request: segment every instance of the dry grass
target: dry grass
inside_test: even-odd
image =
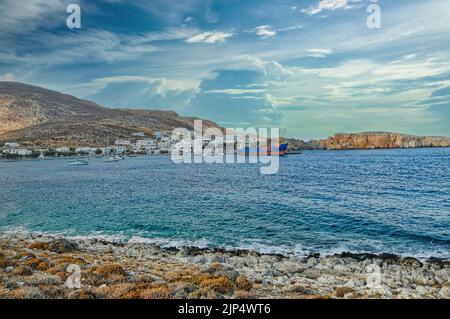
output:
[[[127,276],[127,274],[120,264],[107,264],[105,265],[99,266],[94,268],[93,271],[94,274],[104,277],[109,278],[117,276],[124,277],[122,276]]]
[[[231,294],[234,290],[235,288],[233,284],[230,279],[224,276],[220,276],[216,278],[206,279],[205,279],[200,282],[200,287],[215,291],[216,292],[223,294]]]
[[[48,245],[48,243],[40,242],[35,242],[28,245],[28,248],[35,250],[46,250]]]
[[[34,273],[33,272],[31,268],[32,267],[26,266],[17,266],[16,268],[15,266],[12,272],[12,273],[17,276],[30,276]]]
[[[160,287],[145,289],[143,290],[138,293],[138,296],[143,299],[167,299],[171,297],[171,291],[166,287],[162,286]]]

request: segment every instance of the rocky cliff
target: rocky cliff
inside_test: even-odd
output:
[[[418,136],[384,132],[368,132],[364,133],[349,134],[339,133],[333,136],[323,140],[309,142],[310,146],[321,149],[339,150],[350,149],[373,149],[396,148],[409,148],[432,147],[450,147],[450,138],[446,137]]]

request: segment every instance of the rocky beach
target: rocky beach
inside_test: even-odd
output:
[[[8,233],[0,234],[0,298],[77,298],[115,298],[120,299],[137,298],[148,299],[171,298],[181,299],[198,298],[300,298],[304,299],[321,298],[450,298],[450,262],[435,258],[420,260],[388,254],[377,255],[344,253],[331,256],[312,255],[303,257],[262,254],[246,250],[227,251],[222,249],[203,249],[192,247],[169,248],[146,243],[128,242],[117,242],[95,239],[70,239],[39,234]],[[78,268],[80,276],[80,288],[75,287],[69,288]]]

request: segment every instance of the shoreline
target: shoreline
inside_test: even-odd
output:
[[[410,257],[402,257],[391,254],[363,254],[345,253],[326,256],[314,254],[304,257],[260,253],[249,250],[228,250],[220,248],[164,247],[148,243],[122,243],[96,239],[69,239],[63,236],[53,236],[41,234],[0,233],[0,298],[174,298],[178,299],[195,298],[350,298],[450,298],[450,261],[432,257],[425,261]],[[70,264],[79,265],[81,272],[81,289],[71,289],[64,285],[70,274],[66,270]]]
[[[335,149],[297,149],[293,149],[291,153],[286,153],[286,155],[300,155],[305,152],[326,151],[338,152],[353,151],[369,151],[392,150],[407,150],[430,149],[450,149],[450,146],[424,146],[422,147],[410,147],[374,148],[357,148]],[[39,157],[22,156],[15,158],[4,158],[0,157],[0,162],[8,162],[31,161],[36,160],[43,161],[41,160],[68,159],[86,158],[91,159],[100,159],[104,157],[104,155],[83,156],[79,155],[69,155],[67,156],[48,156],[43,159],[37,158]],[[160,154],[134,154],[130,156],[129,154],[123,154],[124,156],[133,158],[136,157],[154,156],[158,157],[164,157],[162,156],[170,157],[170,153],[164,153]],[[238,153],[234,153],[235,156]]]

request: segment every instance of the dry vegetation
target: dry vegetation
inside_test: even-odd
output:
[[[316,254],[306,257],[302,257],[258,254],[251,251],[228,251],[221,249],[202,249],[193,247],[171,248],[162,248],[156,245],[135,243],[116,243],[93,239],[82,239],[75,242],[64,239],[38,235],[26,235],[14,234],[4,235],[0,235],[0,298],[68,298],[85,299],[102,298],[125,299],[158,299],[237,298],[241,299],[266,298],[450,298],[450,262],[431,258],[426,263],[413,258],[403,258],[388,254],[373,255],[344,253],[340,255],[320,257]],[[383,270],[383,281],[381,286],[374,290],[367,285],[367,265],[377,265]],[[69,265],[79,265],[81,273],[81,289],[71,289],[65,284],[71,274],[68,270]]]
[[[58,240],[50,243],[40,242],[18,245],[2,242],[0,248],[0,298],[68,298],[85,299],[102,298],[143,299],[192,298],[230,298],[234,297],[245,298],[251,297],[252,283],[245,277],[226,270],[219,264],[213,264],[206,269],[202,270],[194,266],[167,263],[163,261],[143,264],[131,259],[126,268],[118,262],[115,254],[105,254],[100,258],[95,254],[80,250],[73,244],[64,240]],[[81,267],[81,289],[69,289],[65,284],[68,277],[67,266],[75,264]]]

